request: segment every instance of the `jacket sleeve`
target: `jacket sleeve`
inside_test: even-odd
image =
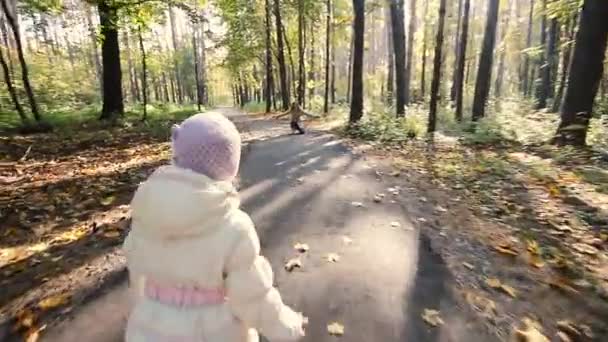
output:
[[[283,303],[280,294],[273,286],[273,273],[269,262],[260,254],[260,246],[258,237],[250,218],[244,213],[240,219],[239,237],[236,246],[229,257],[226,267],[226,287],[229,305],[235,316],[250,326],[256,328],[261,331],[263,335],[272,341],[295,341],[304,335],[303,327],[303,315],[295,312]]]

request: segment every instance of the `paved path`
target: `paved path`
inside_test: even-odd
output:
[[[332,136],[312,133],[302,136],[281,135],[251,144],[242,163],[240,188],[244,207],[251,215],[259,231],[264,253],[272,263],[278,286],[286,302],[309,317],[310,322],[304,342],[338,341],[327,333],[327,324],[337,321],[344,325],[346,334],[339,340],[352,342],[433,341],[490,341],[494,340],[478,333],[469,322],[469,318],[456,307],[448,289],[451,279],[440,258],[432,250],[413,222],[416,218],[409,217],[402,202],[409,199],[400,197],[392,204],[393,195],[387,193],[387,185],[377,179],[374,169],[351,153]],[[74,318],[47,332],[42,341],[75,341],[102,342],[120,340],[128,309],[124,283],[79,310]],[[283,267],[284,262],[298,254],[292,249],[295,242],[307,243],[311,250],[302,257],[303,267],[288,274]],[[421,314],[425,308],[441,310],[445,325],[432,329],[422,321]],[[243,130],[268,129],[284,129],[269,122],[250,122],[227,109]],[[375,193],[384,192],[387,196],[381,205],[372,201]],[[341,257],[337,263],[329,263],[325,258],[328,253],[336,253]]]

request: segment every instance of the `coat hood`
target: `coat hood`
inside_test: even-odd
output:
[[[226,218],[229,213],[238,208],[239,204],[238,194],[230,182],[218,182],[198,173],[172,165],[168,165],[157,169],[137,190],[131,204],[133,221],[132,226],[133,232],[144,237],[154,239],[177,239],[195,235],[200,235],[220,227],[220,222]]]

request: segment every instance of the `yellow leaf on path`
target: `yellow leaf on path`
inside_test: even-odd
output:
[[[598,249],[597,248],[587,244],[581,243],[575,243],[571,245],[574,249],[581,253],[583,253],[591,255],[595,255],[598,253]]]
[[[469,263],[465,262],[463,262],[463,266],[470,270],[472,270],[476,267],[475,266]]]
[[[300,259],[298,258],[295,258],[288,260],[285,266],[286,271],[290,272],[294,270],[296,268],[300,268],[302,267],[302,263]]]
[[[510,296],[514,298],[518,297],[517,296],[517,293],[515,289],[512,287],[508,285],[502,284],[501,287],[502,290]]]
[[[27,331],[24,336],[24,341],[27,342],[37,342],[39,339],[40,335],[40,331],[44,329],[44,327],[42,328],[32,328]]]
[[[556,323],[557,328],[562,331],[568,335],[573,336],[579,336],[582,334],[581,333],[577,327],[571,322],[567,320],[561,320]]]
[[[29,328],[33,326],[36,318],[34,314],[31,310],[27,309],[23,310],[16,314],[17,326],[22,327]]]
[[[340,256],[337,254],[334,253],[330,253],[326,255],[326,258],[328,262],[333,263],[338,262],[340,260]]]
[[[436,310],[428,309],[424,309],[424,311],[421,316],[424,321],[428,324],[434,327],[444,324],[444,323],[440,316],[440,312]]]
[[[517,342],[551,342],[546,336],[542,334],[540,330],[541,328],[539,324],[527,318],[523,319],[524,325],[524,329],[516,329],[514,334]]]
[[[59,306],[64,304],[68,302],[69,297],[67,295],[61,294],[62,295],[57,295],[45,298],[40,301],[39,300],[38,306],[40,309],[47,310],[52,309]]]
[[[558,331],[556,334],[556,335],[559,339],[560,342],[572,342],[572,339],[565,333],[561,331]]]
[[[517,294],[517,291],[512,287],[508,285],[502,283],[499,279],[495,278],[486,278],[485,283],[490,287],[494,289],[499,289],[503,291],[505,293],[514,298],[516,298]]]
[[[554,185],[550,185],[549,188],[549,194],[553,197],[558,197],[561,193],[560,189],[556,186]]]
[[[536,255],[540,255],[540,248],[537,242],[533,240],[528,240],[527,243],[527,249],[531,254]]]
[[[330,335],[337,336],[342,336],[344,333],[344,326],[341,324],[337,322],[333,322],[327,326],[327,330]]]
[[[544,267],[545,263],[538,255],[531,255],[533,254],[529,255],[528,261],[530,265],[537,268],[541,268]]]
[[[558,289],[567,293],[575,294],[579,293],[579,291],[569,284],[571,283],[571,282],[565,278],[560,277],[556,277],[558,278],[547,280],[547,284],[551,287]]]
[[[485,283],[490,287],[496,289],[496,288],[500,288],[501,284],[500,280],[496,278],[486,278]]]
[[[105,206],[112,204],[115,200],[115,196],[111,196],[113,195],[103,198],[100,202],[101,204]]]
[[[503,254],[514,256],[518,256],[518,252],[512,249],[512,247],[508,246],[497,245],[499,246],[494,246],[494,249]]]
[[[294,246],[294,250],[295,248],[298,252],[303,253],[307,252],[309,250],[309,246],[307,244],[303,243],[296,243]]]

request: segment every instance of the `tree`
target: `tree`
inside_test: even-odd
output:
[[[365,18],[365,0],[353,0],[354,17],[353,30],[353,40],[352,85],[351,104],[349,120],[352,123],[358,122],[361,118],[363,114],[363,70],[364,48]]]
[[[182,103],[184,99],[182,82],[178,63],[178,59],[177,55],[180,47],[177,36],[174,9],[172,5],[169,5],[169,16],[171,29],[171,33],[174,52],[173,61],[174,65],[174,69],[176,84],[176,88],[177,98],[180,103]]]
[[[530,74],[530,57],[528,53],[524,53],[524,58],[522,72],[522,91],[526,97],[529,95],[528,88],[529,90]],[[529,49],[531,47],[532,39],[532,32],[534,13],[534,0],[530,0],[529,14],[528,21],[527,33],[526,44],[526,49]]]
[[[577,33],[564,100],[561,109],[561,120],[553,142],[560,145],[569,145],[582,146],[586,144],[586,137],[595,99],[604,70],[604,60],[608,37],[608,2],[601,0],[585,0],[581,11],[579,29]]]
[[[266,69],[266,93],[265,91],[266,99],[266,113],[270,113],[272,102],[272,85],[273,81],[272,70],[272,64],[271,41],[271,12],[269,0],[265,0],[265,18],[266,40],[266,61],[265,65]]]
[[[100,92],[103,88],[102,79],[102,67],[99,55],[97,40],[98,39],[96,30],[93,24],[93,15],[91,7],[87,4],[85,4],[86,14],[86,18],[90,37],[92,46],[92,55],[93,63],[95,67],[95,75],[100,85]]]
[[[458,69],[458,65],[459,43],[460,31],[462,27],[462,18],[463,0],[458,0],[457,21],[457,28],[455,37],[454,52],[455,59],[454,62],[454,72],[452,76],[452,85],[450,93],[450,100],[455,103],[456,100],[456,91],[457,75],[456,70]]]
[[[331,0],[326,0],[326,33],[325,56],[325,77],[324,100],[324,104],[323,111],[326,115],[329,111],[329,103],[330,81],[330,74],[331,52],[330,48],[331,46],[331,38],[332,16],[332,4]]]
[[[28,67],[24,55],[20,33],[15,15],[7,0],[0,0],[0,4],[10,27],[13,33],[14,41],[16,45],[18,57],[21,68],[22,80],[29,102],[31,111],[36,121],[41,121],[42,118],[39,111],[38,107],[30,81]]]
[[[23,108],[20,103],[15,89],[12,82],[10,73],[9,66],[4,57],[4,53],[0,47],[0,64],[3,70],[4,77],[6,85],[8,91],[14,106],[22,122],[25,126],[28,122],[28,119]]]
[[[305,92],[305,63],[304,59],[305,55],[304,40],[305,23],[304,14],[304,0],[298,0],[298,79],[297,100],[299,105],[303,107]]]
[[[404,11],[403,0],[392,0],[390,3],[391,21],[394,55],[396,86],[396,112],[397,116],[403,116],[405,113],[405,97],[406,93],[405,84],[405,40],[403,12]]]
[[[551,20],[544,56],[545,64],[541,69],[540,99],[539,98],[538,108],[546,108],[548,99],[554,97],[554,83],[558,56],[557,55],[557,40],[559,32],[557,18],[550,19]]]
[[[139,27],[138,30],[139,46],[141,54],[142,70],[142,84],[143,106],[143,114],[142,121],[146,121],[147,119],[148,88],[147,81],[146,51],[143,40],[141,27]]]
[[[426,20],[428,13],[429,1],[425,1],[425,4],[423,18],[425,19],[423,29],[423,39],[422,56],[422,60],[421,81],[420,79],[421,86],[420,95],[423,100],[426,92],[426,73],[427,51],[427,34],[428,30],[427,29]]]
[[[393,101],[395,78],[394,70],[395,64],[394,56],[395,52],[393,46],[393,40],[394,42],[392,24],[388,24],[391,22],[391,6],[389,3],[389,7],[385,7],[385,14],[386,18],[385,21],[387,36],[387,65],[386,94],[386,99],[388,106],[392,105]]]
[[[407,54],[405,70],[405,79],[404,83],[405,93],[405,104],[408,105],[411,101],[411,80],[413,60],[414,40],[416,29],[416,0],[409,0],[410,4],[409,31],[408,30]]]
[[[274,13],[276,22],[277,40],[277,58],[279,66],[280,82],[281,87],[282,105],[282,110],[288,110],[290,103],[290,93],[288,84],[287,79],[287,72],[286,68],[285,59],[283,39],[284,35],[283,30],[283,26],[281,18],[280,0],[274,0]]]
[[[196,20],[193,19],[191,22],[192,26],[192,43],[194,62],[195,74],[196,94],[197,108],[200,112],[203,104],[203,97],[204,97],[202,84],[201,80],[198,47],[197,40],[198,42],[199,37],[197,37],[198,27]]]
[[[490,0],[488,10],[486,21],[484,37],[478,70],[473,103],[473,110],[472,117],[474,121],[476,121],[485,116],[485,108],[487,99],[489,94],[493,60],[493,56],[496,38],[496,33],[498,17],[499,4],[500,0]]]
[[[462,121],[463,117],[463,102],[464,80],[464,75],[468,37],[470,4],[470,0],[465,0],[464,7],[464,11],[462,21],[462,26],[460,33],[459,49],[457,59],[457,67],[455,71],[456,113],[455,113],[457,121]]]
[[[444,32],[446,8],[446,0],[440,0],[437,34],[436,35],[436,40],[434,62],[433,77],[431,87],[431,92],[430,107],[427,131],[432,134],[436,129],[436,119],[437,107],[439,96],[439,89],[441,78],[442,52],[444,36]]]
[[[117,22],[119,18],[117,13],[118,9],[110,4],[107,0],[100,0],[98,4],[98,10],[100,18],[101,34],[103,38],[102,45],[102,69],[103,75],[102,79],[103,89],[103,100],[102,111],[100,119],[113,121],[120,115],[124,114],[124,108],[122,86],[122,76]]]
[[[566,40],[563,44],[561,73],[559,85],[555,98],[553,102],[552,112],[558,112],[560,107],[564,92],[567,81],[567,77],[569,73],[570,66],[570,62],[572,58],[572,53],[573,51],[572,46],[574,38],[575,33],[575,29],[577,25],[577,20],[578,16],[577,15],[573,16],[575,17],[568,20],[565,26],[570,28],[563,34],[565,35],[564,39]]]

